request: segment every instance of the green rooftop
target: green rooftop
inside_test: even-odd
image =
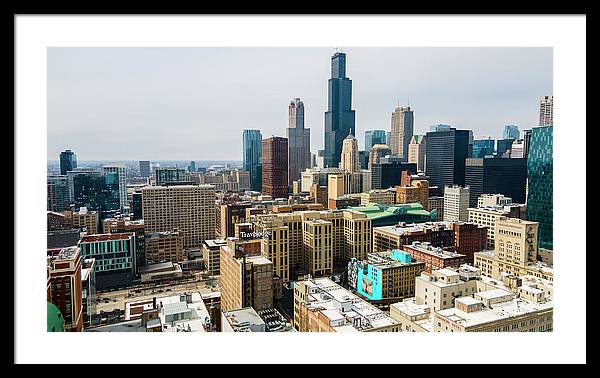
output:
[[[371,203],[363,206],[349,207],[349,210],[360,212],[364,214],[373,221],[373,226],[392,225],[398,222],[424,222],[432,220],[435,216],[435,214],[425,210],[420,203],[416,203],[389,205]]]

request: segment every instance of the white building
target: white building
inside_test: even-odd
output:
[[[463,187],[456,185],[452,186],[446,186],[444,192],[444,208],[443,221],[457,221],[468,222],[468,213],[470,190],[469,186]]]

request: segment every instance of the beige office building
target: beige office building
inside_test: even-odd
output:
[[[186,259],[183,248],[183,236],[180,231],[177,230],[152,233],[146,233],[144,236],[144,246],[145,260],[147,264],[155,263],[168,262],[178,263]]]
[[[425,160],[426,144],[426,139],[424,135],[413,135],[410,141],[408,148],[408,163],[417,163],[417,170],[421,172],[426,172],[425,166],[426,158]]]
[[[509,214],[507,210],[506,212],[502,207],[488,207],[468,208],[468,221],[471,223],[475,223],[479,225],[487,227],[487,244],[486,248],[489,250],[493,250],[495,246],[495,235],[496,221],[500,218]]]
[[[345,171],[351,173],[357,172],[360,170],[358,144],[358,140],[350,133],[343,141],[341,157],[341,164],[340,168]]]
[[[80,229],[85,228],[88,235],[94,235],[99,233],[99,215],[97,211],[88,211],[86,207],[81,207],[78,212],[72,212],[72,218],[73,228]]]
[[[142,217],[145,223],[145,232],[150,233],[168,231],[176,228],[182,232],[184,249],[195,248],[200,249],[204,240],[214,239],[216,226],[215,203],[216,199],[214,185],[174,185],[172,186],[147,186],[142,189]]]
[[[260,254],[254,253],[246,253],[244,259],[244,252],[238,248],[239,239],[235,238],[229,238],[226,245],[220,247],[220,276],[221,298],[221,312],[228,311],[249,307],[252,307],[258,311],[265,309],[273,308],[273,265],[271,261]]]
[[[549,281],[553,281],[553,269],[544,263],[537,261],[537,256],[538,250],[537,241],[538,223],[514,218],[501,217],[496,221],[495,240],[495,249],[491,251],[476,252],[474,255],[475,259],[475,266],[481,269],[483,274],[496,279],[500,279],[503,275],[507,274],[515,276],[523,276],[528,275],[544,279]]]
[[[446,186],[444,189],[444,210],[443,219],[444,221],[455,222],[459,221],[464,222],[468,222],[468,214],[470,190],[469,186],[463,187],[455,185],[452,186]]]
[[[380,190],[374,189],[376,190],[371,190],[367,192],[361,193],[361,205],[366,205],[371,203],[391,205],[395,204],[395,199],[396,195],[394,192],[385,190]]]
[[[427,180],[415,180],[411,182],[411,185],[403,186],[396,186],[396,203],[401,204],[416,203],[420,203],[424,209],[424,210],[429,211],[429,184]]]

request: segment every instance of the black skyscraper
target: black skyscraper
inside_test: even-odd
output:
[[[465,176],[465,185],[470,186],[470,194],[469,207],[477,207],[478,197],[482,194],[501,194],[512,198],[514,203],[525,203],[527,168],[527,160],[523,158],[506,158],[497,157],[493,158],[472,158],[466,159]]]
[[[77,168],[77,161],[76,156],[74,152],[70,150],[66,150],[60,153],[60,169],[61,175],[66,175],[68,171],[72,171],[73,169]]]
[[[512,146],[514,139],[510,138],[511,139],[503,139],[497,140],[497,145],[496,149],[497,153],[497,156],[501,156],[507,151],[512,149]]]
[[[388,189],[386,188],[397,186],[401,184],[402,171],[407,171],[409,175],[417,173],[417,163],[407,163],[396,161],[391,162],[377,163],[372,164],[372,189]]]
[[[352,83],[350,79],[346,77],[346,53],[336,52],[331,59],[331,77],[328,81],[328,109],[325,113],[324,152],[324,165],[330,167],[338,167],[340,162],[343,141],[349,134],[356,135],[355,130],[355,111],[351,109]]]
[[[441,187],[455,185],[465,186],[465,161],[469,154],[469,130],[458,130],[451,128],[443,131],[426,132],[426,175],[430,177],[430,186],[437,186]]]

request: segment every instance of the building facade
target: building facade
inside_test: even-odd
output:
[[[343,140],[350,134],[355,135],[355,111],[351,109],[352,91],[352,81],[346,75],[346,54],[341,52],[336,52],[331,58],[331,77],[328,81],[328,109],[325,113],[324,136],[324,146],[323,157],[325,167],[339,167]]]
[[[468,130],[458,130],[454,128],[450,128],[447,130],[427,132],[426,137],[426,175],[430,177],[430,186],[439,186],[464,185],[465,175],[465,159],[470,156],[469,151],[469,139],[470,135]]]
[[[444,221],[454,222],[459,221],[465,222],[468,221],[468,213],[470,193],[470,187],[452,186],[446,186],[444,190]]]
[[[305,128],[304,105],[300,98],[294,98],[291,102],[288,108],[288,116],[289,122],[286,131],[286,137],[288,140],[288,172],[289,186],[292,187],[292,182],[300,180],[302,172],[306,169],[311,167],[310,136],[310,129]]]
[[[499,193],[512,198],[515,203],[524,203],[526,198],[527,168],[527,161],[522,158],[510,158],[491,157],[493,158],[466,159],[465,176],[465,185],[470,186],[470,193],[469,206],[473,207],[477,206],[477,202],[480,195],[488,193]]]
[[[408,149],[408,163],[417,163],[417,170],[421,172],[426,172],[426,161],[425,157],[426,153],[426,140],[424,135],[413,135],[409,142]]]
[[[60,175],[66,175],[70,171],[74,170],[77,166],[77,161],[76,154],[69,149],[60,153]]]
[[[408,147],[413,135],[414,127],[414,114],[410,107],[396,107],[391,116],[391,141],[388,142],[393,154],[402,158],[405,162],[408,161]]]
[[[260,130],[247,129],[243,131],[243,169],[249,172],[250,178],[250,187],[252,191],[260,192],[262,189],[262,135]]]
[[[386,144],[386,130],[366,130],[365,133],[365,150],[368,154],[370,152],[372,147],[377,144]]]
[[[288,172],[288,139],[280,137],[272,137],[262,141],[262,193],[272,196],[272,198],[287,198],[289,193]]]
[[[186,259],[183,248],[183,235],[177,230],[172,231],[167,231],[152,233],[148,233],[144,235],[144,241],[145,245],[144,249],[145,255],[145,263],[148,264],[168,262],[178,263]]]
[[[539,101],[539,126],[553,126],[553,96],[542,96]]]
[[[56,253],[50,252],[47,258],[48,281],[50,297],[49,302],[53,303],[60,311],[64,318],[66,331],[79,332],[83,330],[83,320],[81,271],[82,267],[82,258],[78,247],[71,247],[59,249]]]
[[[527,168],[528,184],[526,218],[539,223],[539,239],[540,247],[551,249],[553,248],[553,126],[544,126],[546,127],[533,128],[531,135],[531,142],[527,160]]]
[[[183,236],[183,243],[184,249],[201,248],[203,240],[214,239],[216,226],[215,205],[216,198],[213,185],[178,185],[176,186],[147,186],[142,189],[142,215],[147,233],[170,231],[174,229],[180,230]]]

